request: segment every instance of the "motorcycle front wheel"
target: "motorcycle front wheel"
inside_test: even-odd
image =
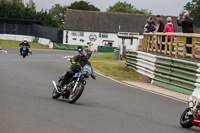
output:
[[[190,111],[190,110],[188,107],[182,114],[180,119],[180,123],[182,127],[187,128],[191,128],[191,127],[195,125],[192,123],[193,117],[192,115],[188,115],[188,114]]]
[[[80,82],[79,82],[75,90],[76,91],[70,92],[70,94],[68,100],[68,102],[72,104],[76,102],[80,97],[82,94],[84,90],[84,84]]]
[[[52,98],[54,99],[58,99],[61,95],[61,94],[57,92],[55,88],[54,89],[52,93]]]
[[[23,58],[27,57],[26,56],[26,52],[24,50],[23,54]]]

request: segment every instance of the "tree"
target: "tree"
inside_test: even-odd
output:
[[[121,1],[117,2],[114,6],[109,6],[109,9],[108,7],[107,12],[114,12],[129,13],[134,13],[136,9],[134,6],[125,2],[119,2]]]
[[[34,0],[30,0],[28,1],[30,2],[26,3],[26,7],[34,11],[36,11],[36,4],[32,1]]]
[[[136,7],[130,4],[125,2],[120,2],[120,1],[118,2],[114,5],[113,6],[109,6],[109,9],[108,7],[107,12],[114,12],[129,13],[142,14],[146,14],[151,15],[152,13],[151,9],[150,12],[148,9],[144,9],[138,10],[140,9],[134,8]]]
[[[53,6],[52,7],[49,11],[49,12],[54,18],[55,19],[57,20],[59,24],[59,28],[62,29],[64,28],[63,23],[64,23],[64,19],[66,12],[67,6],[61,6],[60,4],[56,4]]]
[[[200,12],[199,14],[200,10],[200,0],[192,0],[192,2],[188,2],[184,7],[184,11],[183,9],[182,14],[184,12],[188,12],[189,13],[191,18],[193,18],[194,22],[194,26],[196,27],[200,27],[200,22],[199,24],[200,20]]]
[[[36,20],[41,21],[44,25],[52,27],[58,27],[58,25],[59,25],[57,20],[53,18],[54,17],[50,14],[49,13],[46,9],[44,12],[43,8],[40,12],[37,12],[36,19]]]
[[[140,14],[152,15],[152,11],[150,9],[150,11],[147,9],[142,9],[140,10],[138,9],[133,13]]]
[[[49,12],[45,10],[45,11],[42,10],[38,12],[37,13],[35,3],[31,0],[26,5],[25,7],[24,2],[23,4],[22,0],[0,0],[0,18],[9,19],[29,20],[36,20],[40,21],[47,26],[58,27],[59,27],[59,25],[58,20],[53,17]]]
[[[71,5],[67,7],[68,9],[83,10],[98,11],[99,11],[101,10],[88,2],[84,1],[80,0],[82,1],[76,1],[73,3],[71,3]]]

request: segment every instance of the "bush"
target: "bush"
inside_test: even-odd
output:
[[[199,33],[200,35],[200,28],[195,28],[194,31],[195,33]]]

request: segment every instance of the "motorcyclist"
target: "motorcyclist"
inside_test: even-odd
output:
[[[57,86],[60,88],[62,88],[64,84],[64,83],[68,82],[69,79],[76,73],[80,71],[81,67],[84,67],[86,64],[91,66],[91,63],[88,61],[92,54],[92,51],[91,51],[87,48],[82,51],[80,52],[79,50],[79,54],[70,59],[71,64],[72,64],[70,68],[64,73],[60,80],[59,84]],[[95,75],[93,73],[93,69],[92,71],[92,75],[90,76],[94,79],[96,79]]]
[[[24,39],[24,41],[18,45],[21,47],[20,50],[20,55],[22,55],[22,51],[24,46],[28,47],[27,48],[26,51],[27,50],[27,55],[28,57],[29,49],[28,48],[30,48],[30,46],[27,40],[28,39]]]

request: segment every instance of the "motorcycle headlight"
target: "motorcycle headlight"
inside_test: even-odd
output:
[[[88,78],[90,76],[88,72],[83,72],[83,75]]]

